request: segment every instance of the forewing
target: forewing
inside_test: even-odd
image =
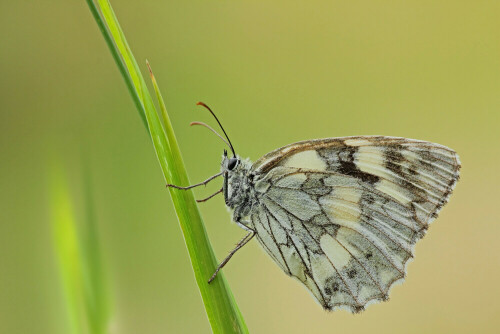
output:
[[[344,307],[353,312],[361,311],[369,302],[387,299],[389,290],[394,283],[404,278],[407,262],[412,257],[415,243],[424,235],[429,223],[447,199],[458,177],[459,162],[454,152],[436,144],[392,139],[386,141],[397,141],[397,147],[377,138],[377,146],[365,138],[343,139],[344,144],[330,148],[315,149],[318,159],[310,152],[306,160],[293,160],[293,156],[282,159],[257,180],[256,186],[260,203],[252,218],[258,239],[284,271],[302,281],[325,309]],[[306,161],[305,168],[297,168],[292,165]],[[354,147],[360,148],[362,144],[371,149],[350,149]],[[403,143],[414,143],[405,149]],[[350,160],[351,168],[345,167]]]
[[[257,175],[264,175],[276,167],[290,167],[322,171],[334,172],[353,177],[370,186],[388,195],[398,202],[411,208],[416,215],[415,219],[425,226],[429,224],[446,202],[459,177],[460,162],[457,154],[452,150],[439,144],[403,138],[375,136],[332,138],[300,142],[286,146],[265,155],[252,165],[252,172]]]

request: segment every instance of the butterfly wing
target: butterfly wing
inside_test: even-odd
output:
[[[270,153],[252,165],[259,202],[258,210],[254,210],[251,218],[259,240],[263,246],[286,273],[301,280],[325,309],[344,307],[353,312],[361,311],[370,301],[387,300],[389,290],[394,283],[404,278],[408,261],[413,255],[414,244],[424,235],[429,224],[447,200],[459,176],[460,163],[455,152],[443,146],[431,143],[391,137],[348,137],[304,142],[290,145]]]

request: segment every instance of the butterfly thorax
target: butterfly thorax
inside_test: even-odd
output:
[[[255,191],[250,175],[251,163],[248,159],[244,160],[238,159],[238,164],[231,170],[227,167],[231,160],[224,156],[221,165],[221,170],[224,174],[224,178],[223,191],[226,205],[233,210],[233,220],[236,222],[245,224],[242,219],[250,214],[251,211],[257,202]]]

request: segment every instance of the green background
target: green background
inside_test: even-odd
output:
[[[218,171],[223,144],[207,130],[187,126],[193,120],[215,123],[195,102],[204,101],[218,113],[239,154],[255,160],[267,152],[291,142],[315,138],[368,134],[401,136],[437,142],[458,151],[463,165],[461,179],[450,201],[419,246],[405,283],[392,290],[390,302],[374,305],[358,316],[342,311],[326,314],[300,284],[284,275],[255,241],[240,251],[224,270],[250,331],[254,333],[444,333],[494,332],[500,325],[500,247],[499,194],[500,132],[500,2],[492,1],[116,1],[112,3],[135,56],[146,74],[145,59],[150,61],[164,96],[192,182],[202,180]],[[84,1],[0,2],[0,333],[67,333],[69,324],[52,238],[48,193],[48,168],[53,159],[59,159],[67,170],[77,213],[82,212],[82,160],[89,159],[101,244],[114,308],[109,333],[204,333],[210,331],[176,217],[149,139],[128,92]],[[230,221],[222,196],[200,205],[217,258],[222,259],[245,233]],[[219,181],[195,192],[198,199],[212,193],[219,187]]]

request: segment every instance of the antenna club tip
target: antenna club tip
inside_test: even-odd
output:
[[[196,105],[201,106],[202,106],[208,110],[213,114],[216,119],[215,115],[209,106],[203,102],[199,101],[201,102],[197,102]]]

